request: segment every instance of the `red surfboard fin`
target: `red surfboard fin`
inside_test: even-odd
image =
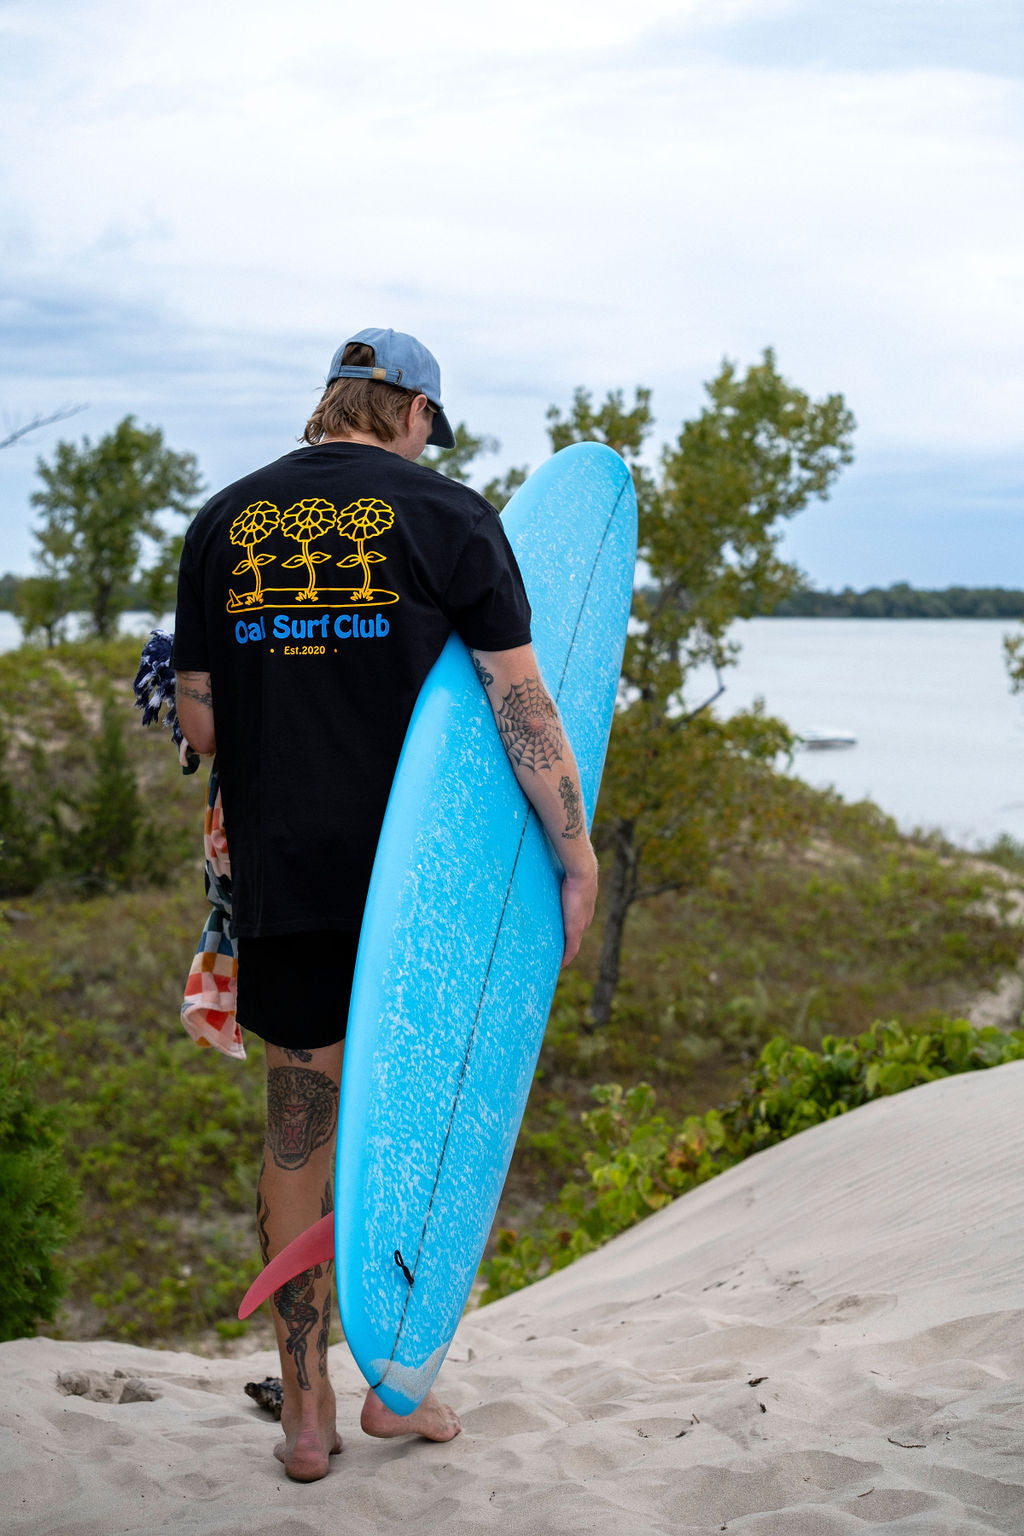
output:
[[[275,1291],[304,1270],[334,1259],[334,1216],[332,1212],[318,1221],[290,1243],[266,1265],[247,1292],[238,1310],[238,1318],[245,1319]]]

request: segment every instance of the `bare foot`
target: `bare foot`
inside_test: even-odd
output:
[[[410,1434],[418,1434],[432,1441],[443,1442],[452,1440],[461,1431],[461,1424],[453,1409],[439,1401],[432,1391],[411,1415],[401,1416],[386,1408],[374,1392],[370,1389],[365,1400],[361,1416],[361,1427],[365,1433],[378,1438],[390,1438]]]
[[[311,1482],[326,1476],[329,1470],[329,1457],[342,1452],[343,1446],[341,1438],[333,1428],[319,1428],[314,1425],[306,1425],[274,1447],[274,1454],[284,1465],[287,1475],[294,1480],[302,1482]]]

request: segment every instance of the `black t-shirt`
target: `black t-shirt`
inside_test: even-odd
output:
[[[358,928],[391,782],[416,696],[453,628],[471,648],[506,650],[530,642],[530,610],[518,567],[494,509],[471,489],[383,449],[347,441],[298,449],[212,497],[189,528],[180,565],[173,664],[177,670],[210,672],[226,833],[231,857],[234,927],[241,936]]]

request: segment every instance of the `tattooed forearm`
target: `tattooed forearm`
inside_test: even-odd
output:
[[[557,708],[538,677],[527,677],[520,683],[513,684],[496,715],[501,740],[511,760],[518,766],[535,772],[539,769],[551,769],[564,755],[565,743]]]
[[[176,676],[176,694],[191,699],[200,704],[212,708],[213,704],[210,674],[179,672]]]
[[[584,829],[580,794],[569,777],[564,775],[560,778],[559,791],[566,814],[566,825],[561,834],[563,839],[574,840],[583,835]]]
[[[481,662],[475,651],[470,650],[470,655],[478,677],[481,683],[485,688],[493,684],[494,679],[493,674],[486,669]]]
[[[308,1336],[316,1324],[319,1314],[313,1302],[316,1280],[322,1278],[322,1267],[318,1265],[288,1280],[273,1296],[274,1305],[287,1326],[288,1334],[286,1349],[294,1361],[300,1390],[311,1390],[306,1365],[306,1348]]]
[[[279,1168],[293,1170],[305,1166],[314,1150],[330,1141],[335,1132],[338,1102],[338,1087],[326,1073],[299,1067],[271,1067],[267,1074],[267,1146]]]

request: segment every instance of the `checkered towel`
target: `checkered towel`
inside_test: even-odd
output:
[[[244,1059],[246,1055],[236,1015],[237,977],[237,945],[231,923],[231,870],[224,825],[216,757],[211,768],[204,832],[206,891],[212,906],[188,974],[181,1011],[182,1025],[199,1046],[214,1046],[233,1058]],[[142,722],[146,726],[160,722],[170,729],[184,774],[196,773],[200,759],[183,735],[176,711],[176,676],[171,664],[174,635],[156,628],[144,645],[134,683],[136,706],[143,711]]]
[[[183,1027],[197,1044],[204,1047],[214,1046],[234,1059],[244,1059],[246,1054],[235,1012],[237,991],[237,941],[232,930],[230,863],[224,825],[216,758],[211,769],[204,829],[205,872],[207,893],[212,908],[202,932],[187,978],[181,1012]]]

